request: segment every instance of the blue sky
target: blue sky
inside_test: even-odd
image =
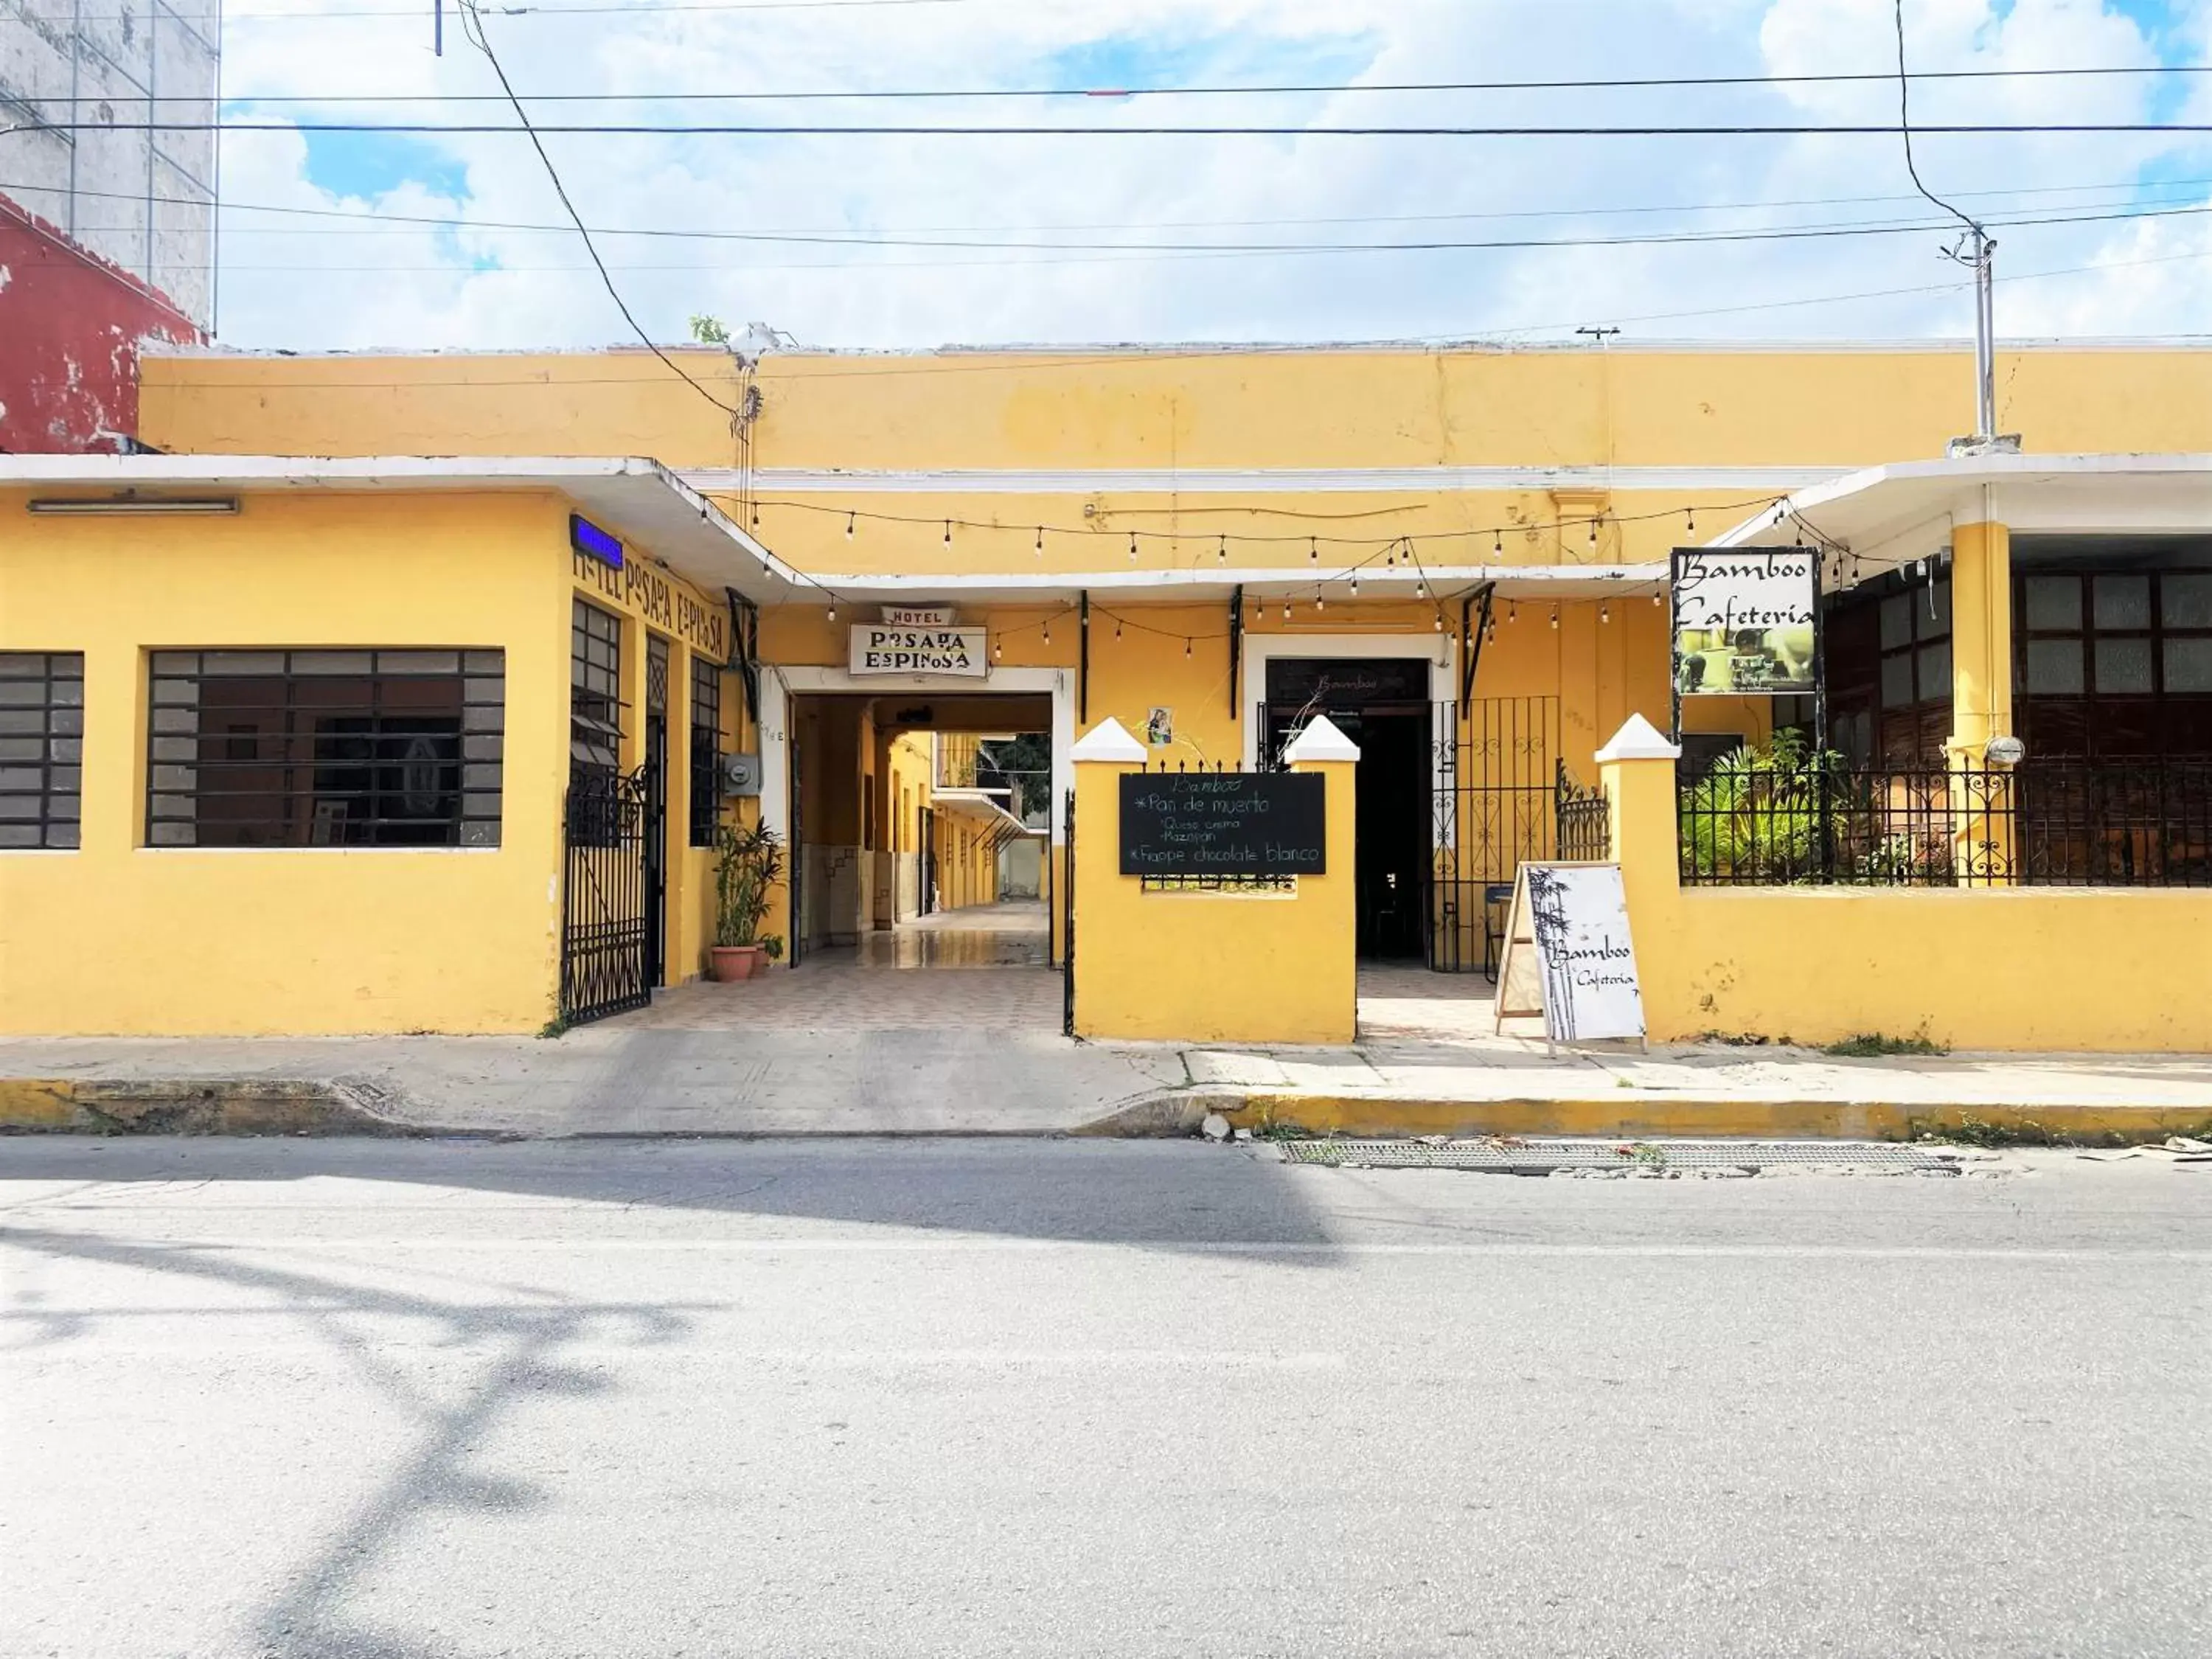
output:
[[[1572,339],[1575,326],[1613,323],[1643,335],[1863,337],[1955,332],[1966,319],[1935,232],[1752,243],[1307,253],[1208,252],[1192,242],[1564,240],[1812,226],[1923,215],[1893,137],[1530,139],[553,137],[546,142],[631,306],[661,337],[680,337],[692,312],[771,323],[816,344],[1485,337]],[[550,93],[1400,82],[1884,70],[1895,60],[1887,0],[955,0],[945,6],[748,14],[673,10],[488,18],[507,72],[542,118],[1270,125],[1888,120],[1891,84],[1636,92],[1389,94],[999,103],[548,104]],[[226,140],[222,333],[245,344],[592,344],[623,335],[528,144],[510,137],[271,134]],[[2002,237],[2000,327],[2017,333],[2212,331],[2212,151],[2202,137],[1927,137],[1917,152],[1930,184],[1971,198],[1991,216],[2040,217],[2125,205],[2146,182],[2184,215],[2008,229]],[[413,23],[325,17],[230,28],[224,77],[235,110],[271,94],[312,94],[320,106],[258,106],[260,114],[502,118],[496,103],[359,106],[344,95],[496,93],[483,59],[451,31],[443,58]],[[1915,68],[2204,63],[2212,39],[2211,0],[1907,0]],[[1918,119],[2212,121],[2212,76],[1927,82],[1914,94]],[[546,231],[255,213],[272,205],[496,221]],[[842,246],[821,239],[852,234],[988,246]],[[260,0],[313,12],[337,0]]]

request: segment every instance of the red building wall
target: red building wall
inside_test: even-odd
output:
[[[78,247],[58,230],[0,196],[0,453],[115,452],[137,434],[137,342],[151,335],[183,344],[202,340],[200,331],[156,292],[122,270]]]

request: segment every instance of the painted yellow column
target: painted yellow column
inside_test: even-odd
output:
[[[2009,528],[2002,523],[1987,520],[1954,526],[1953,536],[1952,586],[1953,726],[1946,748],[1952,772],[1954,870],[1960,884],[2009,884],[2015,879],[2009,775],[1990,768],[1985,756],[1991,739],[2014,735],[2012,590]]]
[[[1954,755],[1970,753],[1974,764],[1980,763],[1983,749],[1992,737],[2013,735],[2013,637],[2009,529],[2002,523],[1985,521],[1956,526],[1954,530],[1952,572],[1953,726],[1948,747]]]
[[[1648,1033],[1662,1041],[1696,1028],[1686,1018],[1689,969],[1682,921],[1676,769],[1680,750],[1640,715],[1632,715],[1595,757],[1598,777],[1607,801],[1610,856],[1621,870]]]
[[[1307,744],[1305,732],[1285,750],[1292,773],[1317,774],[1325,779],[1326,874],[1297,878],[1301,936],[1317,941],[1317,946],[1296,966],[1285,963],[1278,971],[1297,971],[1309,981],[1310,995],[1319,1010],[1297,1040],[1339,1044],[1352,1042],[1357,1036],[1357,985],[1356,764],[1358,750],[1323,716],[1307,729],[1327,726],[1325,744]],[[1308,755],[1334,756],[1342,751],[1351,758],[1308,758]]]

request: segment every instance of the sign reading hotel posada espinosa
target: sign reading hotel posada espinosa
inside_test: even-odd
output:
[[[928,674],[982,677],[988,673],[988,651],[985,629],[942,626],[909,626],[887,623],[855,624],[850,630],[850,672],[854,674]]]
[[[1293,773],[1126,773],[1120,780],[1120,873],[1144,877],[1320,875],[1326,872],[1325,780],[1320,775]]]

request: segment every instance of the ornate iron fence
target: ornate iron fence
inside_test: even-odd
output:
[[[1688,885],[1865,884],[1935,886],[2015,884],[2212,886],[2212,762],[2122,763],[2032,759],[2014,768],[1854,768],[1808,762],[1778,769],[1760,757],[1735,755],[1677,791],[1680,879]]]
[[[1611,857],[1609,804],[1601,785],[1583,786],[1576,781],[1564,760],[1558,762],[1554,793],[1556,855],[1560,860],[1603,862]]]

